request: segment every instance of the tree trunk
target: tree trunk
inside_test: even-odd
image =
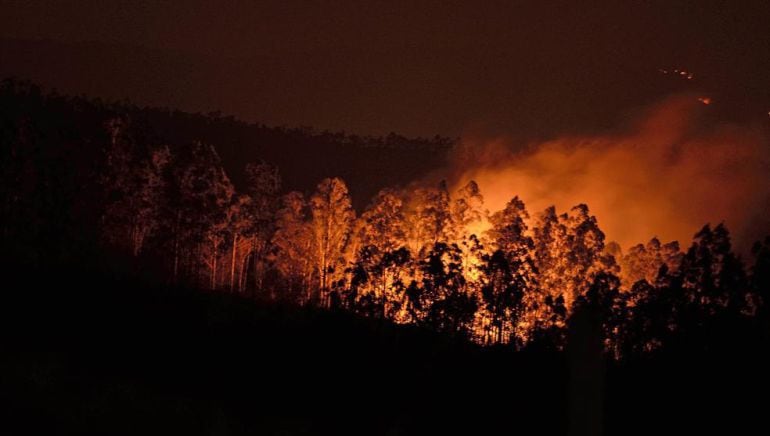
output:
[[[235,267],[236,253],[236,249],[238,238],[238,234],[234,232],[232,246],[231,266],[230,289],[231,294],[234,290]]]
[[[239,273],[239,293],[245,292],[247,281],[247,275],[248,277],[247,270],[248,272],[247,264],[250,258],[250,254],[246,254],[243,258],[241,262]]]
[[[177,285],[178,275],[178,262],[179,258],[178,253],[178,236],[175,235],[174,240],[173,259],[173,283]]]
[[[330,241],[331,225],[331,214],[332,208],[331,195],[327,195],[327,212],[326,221],[324,224],[324,231],[322,247],[322,257],[321,286],[321,303],[322,307],[325,306],[325,297],[327,285],[328,258]]]
[[[176,223],[174,231],[174,255],[173,278],[174,285],[178,284],[178,277],[179,255],[179,230],[181,218],[181,212],[177,212],[177,216]]]
[[[264,252],[264,245],[261,245],[259,240],[257,236],[254,236],[252,240],[252,249],[253,257],[252,255],[255,294],[262,291],[262,272],[260,268],[259,260]]]
[[[211,272],[211,288],[213,291],[216,287],[217,262],[217,245],[216,241],[212,241],[212,249]]]

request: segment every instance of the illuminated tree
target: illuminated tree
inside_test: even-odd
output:
[[[448,240],[458,245],[463,253],[462,266],[466,276],[466,280],[468,288],[477,288],[478,269],[482,262],[483,246],[481,238],[488,221],[488,212],[484,207],[484,201],[476,181],[470,181],[464,186],[458,190],[451,204],[451,217],[447,234]]]
[[[403,202],[393,191],[383,190],[377,196],[370,207],[365,211],[357,221],[354,232],[355,243],[348,244],[351,251],[355,250],[356,255],[350,263],[353,263],[349,297],[353,301],[360,301],[369,307],[375,307],[371,302],[378,301],[376,307],[381,311],[383,316],[392,312],[394,307],[399,307],[398,282],[406,266],[399,260],[403,257],[399,255],[405,242]]]
[[[227,229],[230,234],[230,269],[229,288],[231,292],[242,290],[242,280],[245,267],[244,263],[239,260],[246,258],[251,251],[253,245],[252,238],[256,238],[255,231],[255,223],[257,219],[254,214],[255,210],[251,196],[241,194],[235,197],[229,207],[227,213]],[[236,270],[239,270],[239,275],[236,281]]]
[[[310,201],[312,218],[312,228],[317,252],[316,259],[319,278],[319,290],[321,294],[322,304],[329,304],[324,300],[334,279],[340,276],[344,265],[343,254],[350,235],[354,214],[346,185],[340,178],[332,178],[321,181]]]
[[[673,241],[666,244],[661,244],[657,238],[653,238],[646,245],[640,244],[632,247],[627,254],[621,257],[616,258],[620,260],[621,272],[621,276],[623,283],[626,288],[630,288],[636,282],[643,279],[650,283],[654,283],[658,275],[660,268],[665,264],[669,270],[674,270],[678,268],[681,261],[682,255],[677,241]]]
[[[303,301],[310,298],[311,283],[314,278],[317,252],[316,243],[310,221],[308,207],[302,194],[298,192],[291,192],[282,197],[282,205],[276,214],[276,229],[272,242],[276,249],[275,258],[275,264],[278,271],[286,281],[285,285],[290,292],[301,292]]]
[[[384,253],[396,250],[405,244],[404,213],[404,207],[402,199],[392,190],[383,190],[378,193],[371,206],[361,215],[360,220],[363,224],[359,232],[359,239],[362,246],[374,245],[379,251]]]
[[[451,234],[451,208],[450,199],[445,181],[441,181],[436,188],[422,188],[415,191],[410,203],[410,207],[406,217],[407,223],[407,238],[411,252],[418,253],[427,251],[435,243],[449,241]]]
[[[460,242],[466,239],[471,233],[480,236],[484,223],[487,218],[487,212],[484,208],[484,201],[478,185],[475,181],[470,181],[457,192],[451,206],[451,229],[449,233],[451,240]]]
[[[506,342],[515,336],[515,331],[525,314],[525,304],[535,308],[540,295],[535,285],[536,278],[534,262],[531,256],[534,243],[531,237],[527,235],[527,226],[525,222],[528,217],[524,204],[515,196],[503,210],[491,216],[492,227],[488,233],[490,241],[495,250],[491,255],[484,255],[481,267],[481,292],[486,311],[491,316],[491,325],[495,332],[495,342],[499,343]]]
[[[495,248],[520,258],[526,256],[534,247],[534,241],[527,233],[528,227],[525,221],[529,219],[529,215],[524,204],[518,197],[515,197],[507,203],[504,209],[493,214],[490,218],[492,226],[488,231],[488,235],[491,242]]]
[[[574,281],[573,290],[573,297],[586,291],[586,278],[588,283],[592,282],[595,276],[600,273],[607,272],[615,274],[619,271],[614,258],[606,254],[604,248],[604,234],[600,229],[595,216],[590,215],[587,205],[581,204],[572,208],[567,218],[569,248],[568,255],[568,260],[572,268],[571,277]]]
[[[568,311],[576,298],[586,292],[595,275],[600,272],[605,271],[616,273],[618,269],[613,257],[607,254],[604,249],[604,234],[599,228],[596,218],[590,214],[586,205],[582,204],[572,208],[569,214],[556,215],[555,208],[548,208],[540,218],[538,225],[535,229],[535,254],[536,264],[541,275],[540,282],[544,289],[553,296],[563,294]]]
[[[563,297],[569,292],[568,283],[568,262],[567,257],[569,250],[568,233],[569,229],[564,222],[565,218],[560,218],[556,213],[555,207],[551,206],[539,218],[534,231],[534,250],[536,266],[540,274],[539,279],[541,288],[553,298]],[[566,303],[569,305],[571,299]]]

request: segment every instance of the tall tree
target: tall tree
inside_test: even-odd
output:
[[[525,303],[532,307],[540,294],[536,286],[536,274],[532,252],[535,243],[527,233],[526,220],[528,216],[524,203],[515,196],[504,209],[491,216],[492,227],[488,232],[490,242],[496,250],[490,255],[485,255],[481,269],[482,295],[486,311],[490,315],[491,325],[496,333],[494,340],[499,343],[515,338],[516,330],[525,314]]]
[[[234,192],[234,188],[223,168],[220,159],[213,146],[195,140],[174,162],[174,178],[177,182],[176,192],[168,197],[172,199],[174,242],[174,277],[177,278],[180,260],[185,260],[188,268],[196,277],[201,277],[201,272],[197,265],[202,265],[208,268],[208,285],[213,288],[217,286],[218,260],[227,229],[227,210]]]
[[[421,188],[416,190],[410,200],[409,209],[407,213],[407,239],[411,253],[424,253],[430,250],[431,246],[438,242],[445,242],[449,240],[451,235],[451,204],[446,182],[442,180],[436,188]]]
[[[712,229],[709,225],[704,226],[694,237],[693,243],[681,261],[682,285],[688,296],[689,301],[708,316],[712,316],[726,309],[733,313],[739,313],[748,309],[749,299],[747,282],[741,261],[732,251],[729,231],[722,223]]]
[[[630,314],[627,299],[628,294],[620,292],[620,279],[611,272],[601,271],[596,274],[586,294],[579,297],[576,304],[584,309],[592,312],[597,318],[601,326],[601,339],[605,351],[616,358],[620,358],[622,345],[622,337],[626,323]]]
[[[536,266],[540,274],[539,279],[541,288],[553,298],[564,297],[569,291],[567,282],[568,278],[568,265],[567,254],[569,250],[568,233],[568,228],[564,222],[565,220],[557,215],[555,207],[552,206],[546,209],[539,217],[534,232],[534,241],[535,247],[534,251]]]
[[[241,194],[235,196],[227,211],[227,227],[230,237],[230,255],[229,288],[231,292],[242,290],[245,264],[242,260],[248,257],[249,253],[251,253],[254,245],[253,239],[256,238],[256,228],[255,223],[257,222],[256,211],[252,197]],[[236,281],[236,271],[240,272]]]
[[[276,221],[275,217],[279,203],[278,198],[281,187],[281,179],[277,167],[262,161],[255,163],[251,163],[246,166],[246,173],[248,181],[247,189],[248,201],[245,209],[251,224],[243,236],[243,242],[242,259],[249,259],[253,273],[254,286],[259,291],[263,286],[264,278],[268,265],[268,256],[270,248],[270,241],[275,231]],[[247,275],[244,269],[243,275],[245,280]]]
[[[403,200],[392,190],[383,190],[376,197],[371,205],[361,216],[356,223],[353,237],[348,250],[357,254],[351,258],[353,276],[351,280],[351,294],[358,298],[364,297],[372,301],[377,300],[383,316],[393,311],[398,301],[398,284],[405,266],[399,253],[405,243]]]
[[[661,266],[665,264],[669,270],[674,270],[678,268],[682,257],[678,241],[674,241],[663,244],[656,238],[652,238],[646,245],[640,244],[632,247],[627,254],[617,258],[620,262],[621,270],[621,276],[624,287],[629,288],[638,281],[643,279],[650,283],[654,283],[657,277]]]
[[[555,209],[551,207],[542,215],[535,230],[535,256],[538,269],[541,274],[541,285],[554,296],[563,294],[568,311],[576,298],[586,292],[596,274],[603,271],[618,273],[618,268],[613,257],[607,254],[604,248],[604,233],[600,230],[596,218],[590,214],[587,205],[581,204],[572,208],[569,214],[556,215]]]
[[[420,289],[411,295],[413,299],[412,305],[421,311],[419,318],[421,323],[437,331],[464,336],[470,336],[472,324],[477,307],[476,296],[465,291],[465,277],[462,270],[462,253],[456,244],[449,245],[443,242],[435,243],[424,259],[420,263],[420,269],[422,280]]]
[[[361,215],[360,220],[363,224],[360,230],[359,239],[362,246],[372,245],[377,247],[380,252],[388,252],[396,250],[405,244],[405,236],[404,207],[403,200],[392,190],[386,189],[379,192],[370,207]]]
[[[481,257],[483,250],[482,235],[488,223],[488,212],[484,207],[484,200],[477,183],[472,180],[457,191],[451,205],[451,218],[447,236],[450,242],[456,243],[461,249],[463,253],[463,267],[469,287],[475,287],[479,273],[479,268],[482,262]]]
[[[451,240],[459,242],[463,241],[473,233],[480,237],[484,227],[488,213],[484,207],[484,200],[478,185],[475,181],[471,180],[464,186],[458,190],[451,205],[451,228],[449,234]]]
[[[637,355],[652,352],[661,348],[669,339],[677,324],[676,316],[681,305],[677,300],[681,290],[676,284],[672,277],[665,278],[669,273],[666,265],[662,265],[660,273],[660,279],[651,284],[644,279],[635,282],[627,294],[630,305],[630,315],[626,320],[618,346],[621,356]]]
[[[276,229],[272,241],[275,248],[275,265],[278,271],[286,281],[285,286],[291,293],[301,293],[300,300],[304,302],[309,300],[311,287],[315,276],[318,252],[314,235],[309,216],[309,207],[302,194],[298,192],[291,192],[283,196],[280,209],[276,212]]]
[[[105,124],[110,137],[110,143],[106,151],[105,167],[101,180],[105,193],[104,213],[102,217],[102,231],[106,240],[118,247],[126,248],[134,257],[139,256],[146,241],[159,226],[161,205],[165,189],[166,180],[163,175],[171,157],[168,147],[160,147],[147,152],[136,144],[130,133],[130,119],[123,117],[114,117]]]
[[[322,304],[329,304],[326,300],[333,279],[341,273],[344,250],[349,237],[354,216],[347,187],[340,178],[329,178],[320,182],[311,200],[312,227],[317,253],[316,259],[319,278],[319,290],[322,300]]]

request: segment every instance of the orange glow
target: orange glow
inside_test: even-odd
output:
[[[686,246],[694,232],[706,222],[717,223],[725,220],[739,246],[748,247],[760,227],[766,227],[770,210],[770,148],[761,133],[749,128],[727,125],[718,126],[700,125],[698,105],[692,97],[684,96],[670,99],[649,110],[630,133],[585,137],[566,137],[523,148],[504,138],[469,138],[456,151],[450,172],[458,187],[469,180],[476,180],[484,195],[487,207],[492,211],[498,210],[516,194],[523,199],[532,218],[553,204],[562,212],[579,203],[587,203],[597,218],[609,241],[614,240],[626,247],[657,236],[662,240],[679,240]]]

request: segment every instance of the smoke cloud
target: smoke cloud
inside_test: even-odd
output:
[[[524,200],[531,215],[535,216],[552,204],[562,213],[578,203],[587,203],[610,241],[617,241],[624,249],[655,236],[664,241],[679,240],[684,247],[688,246],[694,233],[707,223],[716,224],[726,222],[738,249],[745,252],[753,241],[770,232],[770,146],[766,132],[759,127],[723,124],[710,121],[710,107],[698,101],[697,95],[675,96],[645,111],[622,133],[577,137],[565,137],[524,147],[504,138],[465,137],[451,155],[449,180],[458,187],[470,180],[478,181],[489,210],[500,210],[515,194]]]

